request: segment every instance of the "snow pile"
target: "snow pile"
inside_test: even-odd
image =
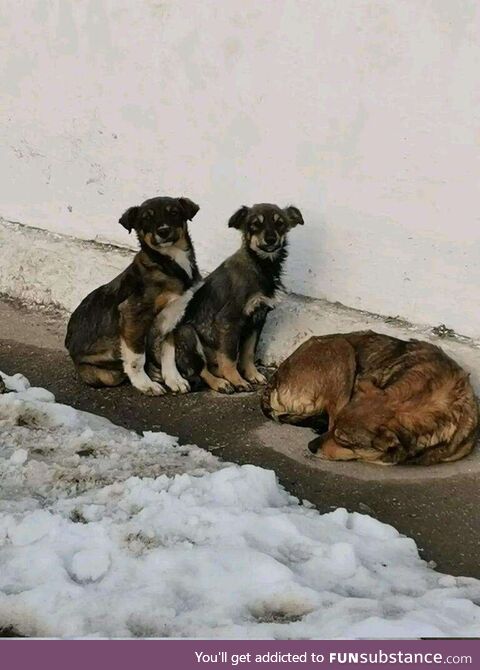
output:
[[[273,472],[255,467],[224,464],[197,447],[180,447],[174,438],[160,433],[139,436],[102,419],[56,403],[46,390],[29,388],[26,378],[3,376],[7,387],[17,392],[0,395],[0,477],[3,485],[0,506],[0,629],[13,626],[20,634],[41,636],[283,638],[358,637],[480,636],[480,581],[437,574],[419,558],[414,542],[368,516],[347,513],[343,508],[322,516],[281,489]]]

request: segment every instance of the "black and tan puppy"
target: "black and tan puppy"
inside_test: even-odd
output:
[[[282,269],[287,255],[287,234],[295,226],[304,223],[300,211],[293,205],[284,209],[272,204],[258,204],[251,207],[242,206],[230,219],[228,225],[242,232],[242,247],[209,275],[190,301],[178,328],[168,336],[160,323],[160,319],[156,319],[149,336],[148,354],[153,367],[161,367],[166,383],[168,378],[176,379],[179,372],[188,379],[199,377],[212,389],[227,393],[251,390],[251,385],[265,383],[265,376],[255,367],[255,349],[268,312],[272,309],[277,291],[281,286]],[[188,390],[188,385],[184,384],[183,390]]]
[[[468,454],[474,447],[478,430],[478,407],[468,374],[439,348],[429,343],[416,340],[404,341],[369,331],[309,338],[279,368],[266,387],[261,407],[267,416],[283,422],[300,424],[324,416],[327,421],[324,434],[310,442],[309,450],[329,460],[360,460],[383,464],[409,463],[426,465],[457,460]]]
[[[133,386],[145,394],[158,395],[165,391],[161,384],[150,379],[144,370],[146,336],[155,316],[164,310],[166,314],[172,312],[175,320],[174,302],[191,289],[200,278],[187,224],[199,210],[199,206],[186,198],[157,197],[145,201],[142,205],[131,207],[120,218],[119,223],[129,231],[135,230],[141,248],[127,269],[110,282],[96,289],[85,298],[73,313],[69,321],[65,343],[80,376],[88,384],[94,386],[116,386],[128,378]]]

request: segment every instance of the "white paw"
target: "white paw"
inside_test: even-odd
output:
[[[142,383],[133,383],[134,387],[142,393],[146,395],[153,396],[159,396],[165,394],[166,390],[162,385],[147,378],[149,381],[142,381]]]
[[[184,394],[190,392],[190,385],[188,381],[184,379],[181,375],[176,376],[171,376],[165,377],[165,382],[168,388],[174,393]]]
[[[267,383],[267,378],[258,370],[257,369],[249,371],[249,373],[245,375],[246,378],[250,383],[255,384],[263,385]]]
[[[165,394],[166,392],[165,388],[157,382],[150,381],[152,382],[146,386],[142,392],[146,395],[155,396],[159,396]]]

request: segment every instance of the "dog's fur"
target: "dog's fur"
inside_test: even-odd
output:
[[[470,453],[475,444],[478,427],[478,405],[467,373],[439,348],[429,343],[416,340],[405,341],[368,331],[311,338],[297,349],[279,368],[266,388],[262,400],[262,409],[267,416],[282,422],[301,424],[327,420],[326,432],[308,444],[310,451],[330,460],[360,460],[384,464],[413,463],[426,465],[457,460]]]
[[[86,297],[72,314],[68,326],[65,344],[83,381],[92,386],[117,386],[128,377],[133,385],[143,393],[157,395],[164,393],[164,387],[149,378],[144,370],[146,336],[155,316],[163,310],[164,315],[175,311],[175,301],[191,289],[200,278],[187,224],[199,210],[199,206],[186,198],[157,197],[148,200],[139,206],[130,207],[118,221],[129,231],[135,230],[141,248],[131,263],[117,278],[95,290]]]
[[[287,235],[291,228],[304,222],[299,210],[292,206],[283,209],[273,204],[258,204],[251,207],[242,206],[230,219],[228,225],[242,232],[242,247],[210,274],[188,304],[184,316],[177,329],[168,336],[157,318],[151,330],[147,347],[151,373],[155,377],[155,369],[161,368],[167,384],[167,374],[173,378],[180,373],[189,380],[199,377],[212,389],[227,393],[251,390],[253,384],[262,384],[267,381],[255,364],[256,346],[268,312],[273,307],[276,293],[281,286],[281,274],[287,254]],[[181,390],[189,390],[186,383]]]

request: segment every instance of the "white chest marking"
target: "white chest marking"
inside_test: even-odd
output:
[[[175,328],[183,317],[186,308],[193,295],[203,283],[202,281],[186,291],[180,296],[170,301],[156,317],[155,322],[158,337],[162,339]]]
[[[175,246],[173,246],[162,249],[162,253],[171,257],[187,274],[191,279],[193,275],[192,267],[188,253],[188,252]]]

